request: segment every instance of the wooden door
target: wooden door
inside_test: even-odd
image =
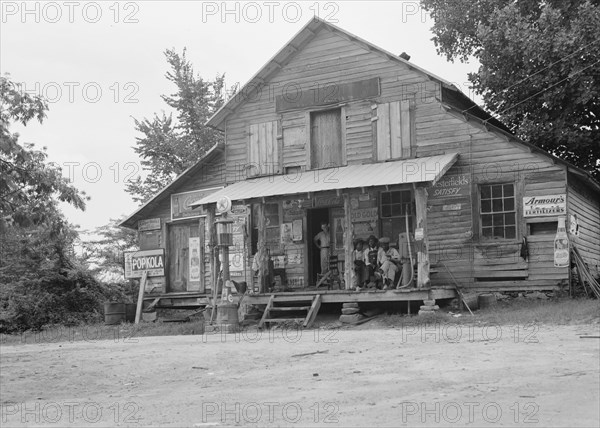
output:
[[[169,242],[168,257],[169,261],[168,265],[169,275],[169,292],[196,291],[203,289],[204,277],[204,253],[203,255],[204,242],[199,242],[199,245],[191,245],[196,248],[190,249],[190,244],[195,242],[189,238],[200,238],[198,221],[191,223],[175,224],[169,225]]]
[[[342,166],[343,152],[341,125],[341,109],[335,109],[319,112],[311,113],[311,168],[316,169],[337,167]]]

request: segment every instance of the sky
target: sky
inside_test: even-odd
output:
[[[226,87],[245,83],[311,19],[317,16],[393,53],[408,52],[413,63],[451,82],[477,101],[469,91],[467,73],[476,71],[477,63],[450,63],[437,54],[430,29],[434,23],[417,1],[258,1],[254,2],[190,1],[74,1],[26,2],[1,0],[0,5],[0,73],[7,74],[25,91],[46,97],[49,103],[49,114],[42,124],[32,121],[25,127],[14,125],[10,130],[19,132],[21,142],[35,143],[37,147],[47,147],[49,159],[62,167],[64,175],[91,197],[84,213],[64,204],[63,211],[70,221],[85,230],[90,230],[122,215],[133,213],[137,207],[125,190],[126,181],[143,173],[140,160],[133,150],[138,135],[134,128],[134,118],[152,117],[154,113],[172,112],[159,95],[173,93],[175,88],[164,76],[169,69],[163,53],[172,48],[179,52],[185,48],[196,73],[205,79],[213,79],[218,73],[226,73]]]

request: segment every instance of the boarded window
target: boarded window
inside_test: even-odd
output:
[[[409,158],[413,156],[414,140],[413,109],[414,111],[413,103],[409,100],[404,100],[382,104],[377,107],[376,136],[376,152],[378,161],[393,159]]]
[[[334,109],[325,111],[313,112],[310,114],[311,128],[311,139],[310,156],[312,169],[329,168],[342,166],[343,154],[343,150],[341,126],[341,109]]]
[[[381,224],[382,230],[381,236],[389,237],[392,243],[396,242],[399,234],[406,231],[406,216],[408,216],[408,222],[409,230],[412,230],[412,216],[414,212],[414,202],[410,191],[392,191],[388,192],[381,192],[380,201]]]
[[[278,174],[281,173],[279,146],[277,136],[277,121],[273,121],[250,125],[249,134],[248,160],[248,164],[246,167],[248,177]]]
[[[514,184],[510,183],[508,184],[492,184],[480,185],[480,204],[481,226],[481,236],[485,238],[494,239],[516,239],[516,214],[515,193]]]

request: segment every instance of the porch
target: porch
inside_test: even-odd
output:
[[[275,296],[280,301],[285,302],[304,301],[316,295],[321,295],[321,303],[325,304],[330,303],[390,302],[450,299],[457,297],[454,286],[439,286],[434,288],[430,287],[426,288],[415,288],[395,290],[363,290],[359,291],[345,290],[325,290],[321,289],[309,290],[299,290],[292,292],[284,292],[262,293],[247,294],[243,301],[247,304],[258,305],[267,304],[271,296]]]

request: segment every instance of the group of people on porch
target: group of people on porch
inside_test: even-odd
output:
[[[353,287],[359,291],[363,288],[374,288],[386,290],[392,288],[402,288],[399,281],[403,261],[397,249],[390,246],[390,238],[386,237],[378,238],[371,234],[366,241],[357,238],[354,242],[354,249],[352,253],[353,268],[355,273]],[[314,242],[320,252],[321,275],[325,275],[329,269],[330,245],[329,224],[321,223],[321,230],[314,238]]]
[[[390,238],[384,237],[377,239],[374,235],[370,235],[365,243],[361,238],[354,241],[353,261],[355,273],[353,286],[354,285],[358,291],[362,288],[377,288],[385,290],[389,288],[394,288],[398,282],[399,277],[402,267],[400,254],[396,248],[390,246]]]

